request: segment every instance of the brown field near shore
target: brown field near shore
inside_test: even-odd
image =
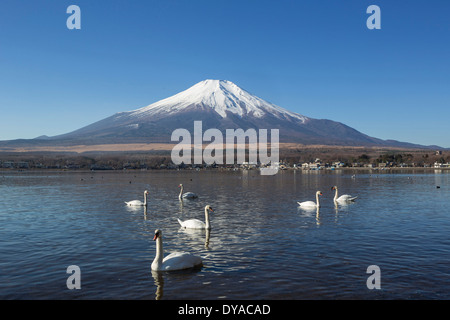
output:
[[[136,143],[134,144],[112,144],[90,145],[61,146],[36,146],[16,147],[4,149],[5,150],[0,149],[0,152],[17,153],[25,153],[34,152],[43,153],[48,152],[69,153],[73,153],[100,152],[112,152],[153,151],[167,151],[172,149],[175,145],[165,144],[152,144]]]
[[[178,144],[172,144],[152,143],[148,144],[142,143],[135,143],[133,144],[111,144],[89,145],[59,146],[33,146],[0,148],[0,153],[4,152],[9,153],[49,152],[70,153],[103,152],[128,152],[163,151],[170,151]],[[385,147],[344,146],[322,145],[306,145],[294,143],[280,143],[279,146],[280,151],[296,151],[300,152],[305,151],[311,152],[316,151],[320,153],[329,152],[339,152],[372,153],[377,153],[383,151],[412,152],[423,151],[425,150]],[[204,149],[209,144],[203,144]],[[267,149],[270,151],[270,144]],[[248,150],[248,145],[245,146]]]

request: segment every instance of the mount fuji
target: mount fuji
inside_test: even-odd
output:
[[[194,121],[202,121],[203,129],[215,128],[220,130],[224,133],[226,129],[279,129],[279,136],[280,142],[289,142],[309,145],[380,146],[410,147],[414,148],[423,147],[418,145],[390,140],[382,140],[368,136],[342,123],[323,119],[314,119],[285,109],[262,99],[244,90],[232,82],[225,80],[204,80],[177,94],[144,107],[132,111],[120,112],[87,126],[69,133],[51,137],[44,136],[32,140],[41,145],[47,144],[68,145],[83,144],[87,145],[106,144],[151,143],[172,143],[171,134],[175,129],[182,128],[189,130],[192,134]]]

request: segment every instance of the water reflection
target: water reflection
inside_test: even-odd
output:
[[[147,209],[147,207],[145,206],[127,206],[126,204],[126,210],[133,213],[137,213],[143,210],[143,208]]]
[[[192,229],[180,227],[178,231],[188,236],[191,240],[195,240],[196,242],[200,242],[204,240],[204,245],[207,250],[209,246],[209,245],[211,230],[209,229]]]
[[[147,210],[148,212],[147,206],[145,206],[144,211],[144,220],[147,220]]]
[[[180,199],[179,202],[179,214],[182,215],[184,214],[184,204],[183,200]]]
[[[318,226],[322,224],[320,217],[320,207],[315,207],[317,208],[311,207],[298,207],[298,211],[300,211],[302,216],[307,217],[313,217],[313,216],[315,213],[316,225],[319,225]]]
[[[168,271],[157,271],[151,270],[151,275],[153,279],[153,282],[156,288],[155,293],[155,300],[162,300],[164,296],[164,289],[168,288],[173,290],[177,290],[179,285],[183,288],[183,284],[193,284],[194,286],[198,286],[198,283],[196,281],[196,277],[202,270],[202,266],[198,266],[193,268],[180,270]],[[183,289],[194,293],[193,289],[188,287]],[[192,281],[195,281],[194,285]]]
[[[298,207],[297,210],[302,217],[309,218],[315,217],[315,221],[317,226],[321,226],[326,222],[328,223],[332,221],[335,225],[339,222],[340,214],[343,213],[348,213],[352,206],[357,206],[357,202],[340,202],[332,201],[332,205],[326,204],[320,206],[315,208],[313,207]],[[333,213],[334,220],[329,219],[332,217],[327,213]]]
[[[210,231],[209,229],[206,230],[205,239],[205,248],[208,249],[209,247]]]
[[[163,296],[164,279],[162,273],[157,271],[151,270],[152,278],[153,276],[155,287],[156,285],[155,300],[161,300]]]
[[[339,211],[339,205],[337,201],[334,201],[335,214],[337,218],[337,216]]]

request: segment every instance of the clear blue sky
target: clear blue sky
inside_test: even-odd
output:
[[[74,130],[121,111],[137,109],[179,92],[204,79],[224,79],[232,81],[253,94],[287,109],[315,118],[324,118],[342,122],[364,133],[379,138],[450,147],[450,0],[344,0],[267,1],[259,0],[177,0],[139,1],[111,0],[107,1],[79,0],[1,0],[0,10],[0,140],[62,134]],[[66,8],[74,3],[81,8],[81,30],[68,30]],[[381,30],[368,30],[366,8],[373,3],[381,8]]]

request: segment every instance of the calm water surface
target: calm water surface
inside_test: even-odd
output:
[[[0,299],[311,299],[450,299],[450,174],[445,172],[361,173],[335,171],[321,172],[284,171],[274,176],[260,176],[257,171],[219,172],[208,171],[86,172],[36,172],[0,172]],[[149,269],[155,255],[155,244],[152,240],[155,228],[162,229],[165,254],[175,251],[188,251],[203,258],[204,265],[202,269],[157,274]],[[176,219],[204,218],[204,207],[207,203],[213,207],[211,232],[181,230]],[[81,290],[69,290],[66,285],[67,269],[72,264],[81,268]],[[366,285],[369,265],[378,265],[381,271],[381,290],[369,290]],[[340,192],[358,196],[357,202],[335,208],[332,199],[335,193],[329,189],[336,184]],[[316,190],[323,191],[320,212],[298,209],[297,201],[314,200]],[[129,209],[123,202],[142,198],[146,188],[150,192],[148,208]],[[200,196],[197,200],[180,202],[178,196],[180,183]]]

